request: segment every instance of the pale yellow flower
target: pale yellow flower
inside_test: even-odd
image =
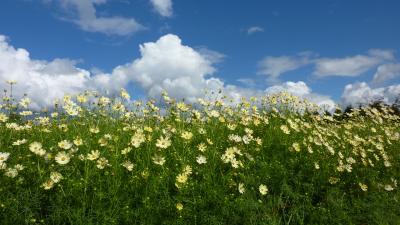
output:
[[[0,163],[2,163],[8,160],[10,153],[4,152],[0,152]]]
[[[158,164],[156,165],[161,165],[161,166],[166,162],[165,158],[159,155],[154,155],[156,156],[152,157],[153,163]]]
[[[59,147],[62,149],[67,150],[71,148],[72,147],[72,143],[71,142],[67,140],[63,140],[62,142],[61,140],[58,144],[58,148]]]
[[[171,140],[169,138],[165,137],[160,137],[158,140],[157,138],[156,145],[159,149],[160,148],[165,149],[169,147],[170,145],[171,147]]]
[[[42,184],[42,186],[45,190],[49,190],[53,188],[54,186],[54,181],[50,179],[48,180]]]
[[[387,191],[392,191],[395,189],[391,186],[393,185],[388,184],[384,186],[384,189]]]
[[[100,153],[99,150],[92,150],[91,153],[88,153],[86,158],[89,160],[93,161],[94,160],[98,159],[100,157]]]
[[[301,150],[300,145],[296,142],[292,144],[293,149],[297,152],[299,152]]]
[[[8,118],[9,117],[5,115],[7,114],[1,113],[0,114],[0,122],[7,122]]]
[[[97,162],[97,168],[102,169],[103,169],[107,166],[109,166],[108,160],[106,158],[102,157],[98,159]]]
[[[245,191],[246,190],[245,187],[243,183],[239,183],[238,186],[238,190],[240,194],[243,194]]]
[[[83,145],[83,141],[82,138],[77,137],[77,138],[73,140],[73,142],[76,146],[80,146]]]
[[[181,203],[177,203],[176,206],[177,210],[179,211],[183,210],[183,204]]]
[[[67,152],[62,151],[58,153],[57,153],[55,157],[55,161],[60,164],[63,165],[68,164],[70,162],[70,158],[69,154],[65,153]]]
[[[259,186],[259,191],[261,195],[266,195],[268,193],[268,189],[266,185],[262,184]]]
[[[207,162],[207,160],[205,156],[201,155],[200,155],[196,157],[196,162],[201,165],[202,164],[208,163]]]
[[[134,164],[133,163],[129,161],[125,161],[125,162],[121,164],[121,165],[127,169],[128,171],[132,171],[134,166]]]
[[[51,171],[50,178],[54,183],[56,183],[60,182],[63,177],[61,173],[53,171],[52,173]]]
[[[368,186],[367,185],[362,183],[358,183],[358,184],[360,187],[362,191],[366,192],[368,190]]]
[[[191,132],[185,131],[181,134],[181,137],[186,140],[188,140],[192,139],[193,135]]]
[[[289,128],[285,125],[281,125],[280,128],[285,134],[290,134],[290,132]]]

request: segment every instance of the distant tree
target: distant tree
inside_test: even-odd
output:
[[[396,99],[392,105],[391,108],[394,110],[395,114],[400,115],[400,93],[396,98]]]

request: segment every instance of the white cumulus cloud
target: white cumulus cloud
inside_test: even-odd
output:
[[[51,61],[31,59],[27,50],[21,48],[17,49],[10,45],[5,36],[0,36],[0,88],[7,88],[6,80],[16,80],[17,84],[14,88],[14,93],[18,98],[25,94],[32,98],[36,108],[47,106],[51,106],[54,99],[61,98],[66,94],[75,94],[89,89],[112,94],[118,92],[121,87],[126,87],[131,81],[141,87],[149,97],[159,97],[162,91],[167,91],[171,97],[182,98],[192,101],[199,97],[203,97],[206,90],[215,91],[226,88],[226,92],[231,96],[233,91],[246,92],[235,86],[225,86],[224,82],[217,78],[211,76],[216,70],[213,65],[216,61],[216,52],[210,50],[202,54],[190,47],[182,44],[180,39],[177,35],[167,34],[155,42],[150,42],[140,45],[141,57],[129,63],[115,67],[111,73],[100,73],[95,75],[88,71],[77,67],[76,61],[68,59],[55,59]]]
[[[172,0],[150,0],[154,8],[161,16],[166,17],[170,17],[173,15]]]
[[[206,78],[217,70],[213,66],[213,61],[199,53],[191,47],[183,45],[180,38],[175,35],[169,34],[162,37],[155,42],[150,42],[140,45],[140,49],[141,57],[125,65],[117,67],[113,72],[110,79],[119,78],[116,80],[124,80],[126,82],[132,81],[141,86],[150,97],[158,97],[163,90],[168,92],[172,97],[179,98],[185,98],[189,100],[193,100],[203,94],[205,89],[215,89],[223,87],[223,82],[217,78]]]
[[[217,92],[221,90],[223,94],[237,102],[243,97],[260,96],[285,90],[296,95],[310,100],[318,104],[333,107],[334,103],[329,97],[313,93],[309,87],[303,82],[289,82],[273,86],[264,91],[257,89],[243,87],[227,84],[217,77],[213,76],[216,71],[215,64],[218,60],[191,47],[184,45],[179,37],[172,34],[161,36],[157,41],[142,44],[139,48],[141,56],[129,63],[115,67],[109,74],[101,72],[94,74],[87,70],[79,68],[76,61],[68,59],[40,60],[32,59],[27,50],[20,48],[15,48],[9,44],[5,36],[0,36],[0,89],[9,88],[5,81],[10,80],[18,81],[13,90],[15,98],[19,98],[26,94],[33,100],[35,109],[53,105],[53,100],[61,98],[66,94],[76,94],[88,90],[94,90],[104,93],[115,94],[123,87],[127,87],[130,82],[141,87],[149,97],[159,98],[163,91],[167,91],[171,97],[179,99],[183,98],[193,103],[197,98],[205,96],[205,90]]]
[[[374,101],[379,100],[385,103],[390,104],[394,103],[396,99],[400,97],[400,85],[393,85],[385,87],[377,88],[372,88],[365,82],[350,84],[345,86],[342,96],[342,103],[345,107],[350,105],[354,107],[356,106],[368,104]]]
[[[80,69],[75,66],[76,62],[69,59],[55,59],[51,61],[37,60],[31,59],[28,51],[24,49],[20,48],[17,49],[7,43],[7,37],[0,35],[0,88],[3,89],[10,89],[9,88],[5,81],[9,80],[13,80],[17,81],[17,85],[14,86],[14,96],[18,98],[22,97],[23,94],[28,94],[28,96],[34,100],[34,107],[37,108],[51,105],[54,99],[63,97],[65,93],[75,94],[84,90],[90,85],[90,74],[87,70]]]

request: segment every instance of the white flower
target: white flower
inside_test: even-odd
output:
[[[100,152],[98,150],[94,150],[94,152],[92,149],[91,154],[90,152],[87,156],[87,159],[92,161],[98,159],[100,156]]]
[[[35,154],[40,156],[44,156],[46,153],[46,151],[42,148],[42,144],[38,142],[34,142],[29,145],[29,150]]]
[[[0,113],[0,122],[5,122],[9,119],[8,118],[4,113]]]
[[[0,152],[0,163],[2,163],[8,160],[10,153],[4,152]]]
[[[18,170],[14,168],[8,168],[5,173],[4,175],[8,177],[13,178],[17,176],[18,174]]]
[[[245,187],[243,183],[239,183],[238,188],[239,193],[242,194],[245,192]]]
[[[70,157],[66,152],[62,151],[58,153],[57,154],[55,157],[55,161],[60,164],[63,165],[67,164],[68,162],[69,164],[70,158]]]
[[[196,156],[196,160],[198,164],[203,164],[207,163],[207,160],[205,156],[201,155],[200,154],[197,158]]]
[[[164,137],[160,137],[156,142],[156,146],[160,148],[165,149],[169,147],[170,145],[171,147],[171,142],[169,138],[165,137],[164,139]]]
[[[6,83],[12,85],[17,83],[17,81],[15,80],[7,80]]]
[[[34,153],[41,149],[42,148],[42,144],[38,142],[34,142],[29,145],[29,150]]]
[[[218,111],[214,110],[212,110],[211,112],[210,110],[209,116],[211,117],[218,118],[220,115]]]
[[[132,171],[134,166],[134,164],[133,163],[129,161],[125,161],[125,162],[121,164],[121,165],[127,169],[128,171]]]
[[[121,88],[120,95],[121,97],[127,100],[131,99],[130,98],[130,96],[128,92],[123,88]]]
[[[259,191],[261,195],[266,195],[268,193],[268,189],[266,185],[262,184],[259,186]]]
[[[98,159],[97,162],[97,168],[102,169],[103,169],[107,166],[110,166],[107,159],[103,157],[102,157]]]
[[[28,141],[25,139],[20,139],[22,140],[18,140],[12,143],[14,144],[11,145],[18,146],[26,143]]]
[[[190,132],[186,131],[184,131],[181,135],[182,138],[186,140],[190,140],[193,136],[194,135]]]
[[[136,148],[140,147],[141,144],[146,141],[144,134],[140,131],[138,131],[132,136],[131,141],[132,146],[134,146]]]
[[[64,141],[60,141],[58,144],[59,147],[66,150],[70,149],[72,147],[72,143],[71,142],[67,140],[62,140]]]
[[[386,191],[393,191],[394,189],[391,185],[387,184],[389,185],[385,185],[384,188]]]
[[[203,152],[206,151],[207,146],[203,143],[200,143],[197,147],[199,151]]]
[[[54,187],[54,181],[50,179],[48,180],[42,184],[42,187],[46,190],[48,190]]]
[[[13,167],[19,171],[21,171],[25,169],[25,167],[24,166],[20,164],[17,164]]]
[[[160,165],[162,166],[165,162],[166,161],[164,157],[158,155],[154,155],[156,156],[152,157],[153,163],[158,164],[156,165]]]
[[[61,173],[57,172],[51,172],[50,177],[50,178],[54,183],[58,183],[63,177]]]

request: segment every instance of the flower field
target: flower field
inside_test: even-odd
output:
[[[6,92],[1,105],[0,126],[0,224],[400,224],[400,198],[398,183],[400,172],[400,117],[392,107],[384,106],[354,109],[345,113],[338,110],[331,116],[311,103],[286,93],[235,101],[226,98],[219,93],[212,93],[190,104],[170,98],[165,92],[161,98],[146,102],[131,101],[128,93],[123,89],[119,95],[111,98],[88,92],[73,96],[66,96],[55,103],[52,109],[38,111],[33,110],[29,98],[16,99]]]

